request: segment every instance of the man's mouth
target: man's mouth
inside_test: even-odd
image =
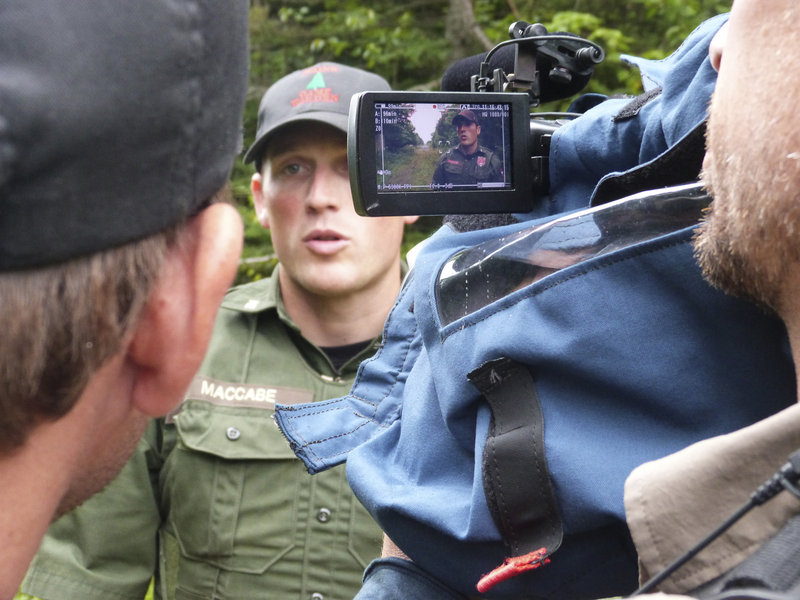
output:
[[[326,255],[334,254],[340,250],[348,244],[349,240],[344,236],[335,231],[329,230],[314,230],[302,239],[308,249],[317,254]]]

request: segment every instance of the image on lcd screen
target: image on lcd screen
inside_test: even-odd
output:
[[[512,188],[511,125],[511,105],[505,103],[473,104],[438,103],[434,102],[385,103],[375,102],[375,124],[377,193],[426,191],[467,190],[503,190]]]

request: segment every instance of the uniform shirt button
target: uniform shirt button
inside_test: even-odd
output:
[[[317,513],[317,520],[322,523],[328,522],[331,518],[332,513],[329,509],[325,508],[320,508]]]
[[[324,597],[324,595],[320,593],[313,593],[311,596],[311,600],[325,600]]]
[[[226,436],[229,440],[233,441],[238,440],[241,436],[240,430],[234,427],[228,427],[226,432]]]

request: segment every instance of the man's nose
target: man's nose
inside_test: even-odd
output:
[[[726,42],[728,27],[728,23],[725,23],[715,35],[712,39],[709,48],[709,55],[712,66],[715,70],[719,71]]]
[[[306,201],[309,208],[316,211],[320,211],[328,209],[337,210],[340,208],[342,202],[346,200],[349,189],[349,181],[331,168],[318,168],[315,172],[308,192]]]

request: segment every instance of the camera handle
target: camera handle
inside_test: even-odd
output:
[[[471,76],[470,83],[472,92],[500,91],[507,92],[526,92],[530,97],[532,106],[538,106],[541,98],[542,70],[546,70],[546,77],[557,85],[568,86],[577,75],[588,79],[595,66],[603,60],[605,56],[603,49],[595,43],[575,35],[562,33],[548,33],[546,28],[540,24],[530,24],[524,21],[517,21],[510,26],[509,33],[512,39],[501,42],[488,52],[481,63],[479,74]],[[499,49],[509,45],[515,45],[514,69],[512,73],[507,74],[501,69],[496,69],[490,74],[489,60]]]

